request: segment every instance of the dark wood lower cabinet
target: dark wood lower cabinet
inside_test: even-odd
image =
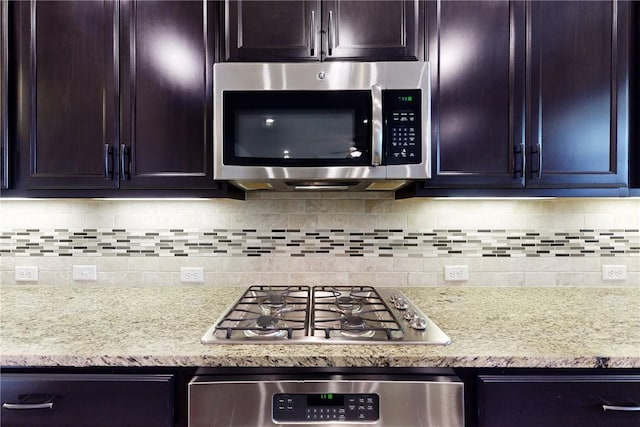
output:
[[[0,383],[2,407],[0,420],[3,427],[26,426],[32,427],[41,426],[87,427],[110,426],[168,427],[174,425],[174,375],[66,374],[3,374]]]
[[[640,375],[481,375],[478,380],[477,389],[479,427],[557,427],[613,427],[638,427],[640,423]]]

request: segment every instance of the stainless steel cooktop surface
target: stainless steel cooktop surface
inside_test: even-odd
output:
[[[248,288],[238,300],[211,327],[202,338],[204,344],[256,344],[260,343],[289,344],[437,344],[445,345],[451,342],[450,338],[432,321],[399,291],[394,288],[376,288],[368,286],[268,286],[256,285]]]

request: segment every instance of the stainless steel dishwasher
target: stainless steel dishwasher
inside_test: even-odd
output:
[[[462,381],[453,375],[361,375],[348,373],[325,375],[312,373],[312,368],[307,376],[302,367],[299,374],[223,376],[202,374],[195,376],[189,384],[189,427],[248,427],[317,425],[346,427],[351,426],[418,427],[464,427],[464,386]]]

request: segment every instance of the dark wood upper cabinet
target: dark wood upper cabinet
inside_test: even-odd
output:
[[[232,61],[307,60],[320,58],[320,39],[319,28],[321,16],[320,0],[302,1],[265,1],[225,0],[224,5],[224,25],[225,61]]]
[[[431,66],[432,78],[432,178],[426,185],[449,187],[485,187],[489,186],[518,187],[523,186],[523,178],[516,173],[516,168],[521,168],[520,144],[524,142],[522,135],[524,104],[524,85],[517,82],[524,76],[524,3],[497,1],[448,1],[428,3],[428,55]]]
[[[212,91],[211,76],[213,36],[211,21],[207,19],[208,5],[202,1],[142,1],[121,3],[121,74],[120,87],[121,127],[120,168],[120,188],[212,188],[215,184],[212,179]]]
[[[527,131],[531,169],[528,178],[528,187],[602,186],[627,187],[628,178],[629,108],[630,6],[628,1],[607,1],[529,2],[528,24],[527,95],[529,100],[527,114],[529,124]]]
[[[17,89],[15,124],[15,170],[16,186],[24,188],[116,188],[118,182],[111,177],[114,166],[113,150],[118,141],[117,74],[117,11],[114,2],[48,1],[39,3],[21,2],[10,3],[13,22],[11,38],[15,64],[12,80]]]
[[[224,4],[225,16],[225,61],[299,61],[340,60],[416,60],[424,58],[424,4],[421,0],[357,1],[334,0],[286,1],[266,1],[226,0]]]
[[[203,1],[160,1],[156,2],[66,1],[21,2],[11,3],[11,13],[16,22],[11,39],[15,45],[16,66],[13,80],[17,86],[16,142],[16,188],[27,189],[216,189],[219,185],[212,180],[211,80],[212,52],[214,40],[210,26],[218,11]]]
[[[578,2],[518,2],[485,1],[481,2],[430,2],[427,9],[428,57],[432,67],[433,106],[432,123],[432,179],[425,184],[428,188],[609,188],[614,190],[626,187],[628,182],[629,106],[629,2],[594,1]]]
[[[633,31],[634,37],[632,37],[632,61],[630,67],[631,70],[637,70],[631,74],[630,90],[631,106],[630,116],[631,130],[629,156],[630,160],[630,184],[632,188],[630,192],[632,196],[640,196],[640,120],[636,119],[640,116],[640,73],[636,72],[640,69],[640,4],[637,2],[633,2]]]
[[[7,118],[8,110],[8,6],[7,2],[0,2],[0,191],[9,187],[9,158],[8,135],[8,116]]]

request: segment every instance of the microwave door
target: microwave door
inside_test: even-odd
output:
[[[224,93],[224,165],[277,167],[282,168],[345,167],[368,167],[382,163],[382,130],[381,91],[378,87],[375,91],[364,90],[352,91],[229,91]],[[377,112],[373,114],[373,103],[377,104]]]

